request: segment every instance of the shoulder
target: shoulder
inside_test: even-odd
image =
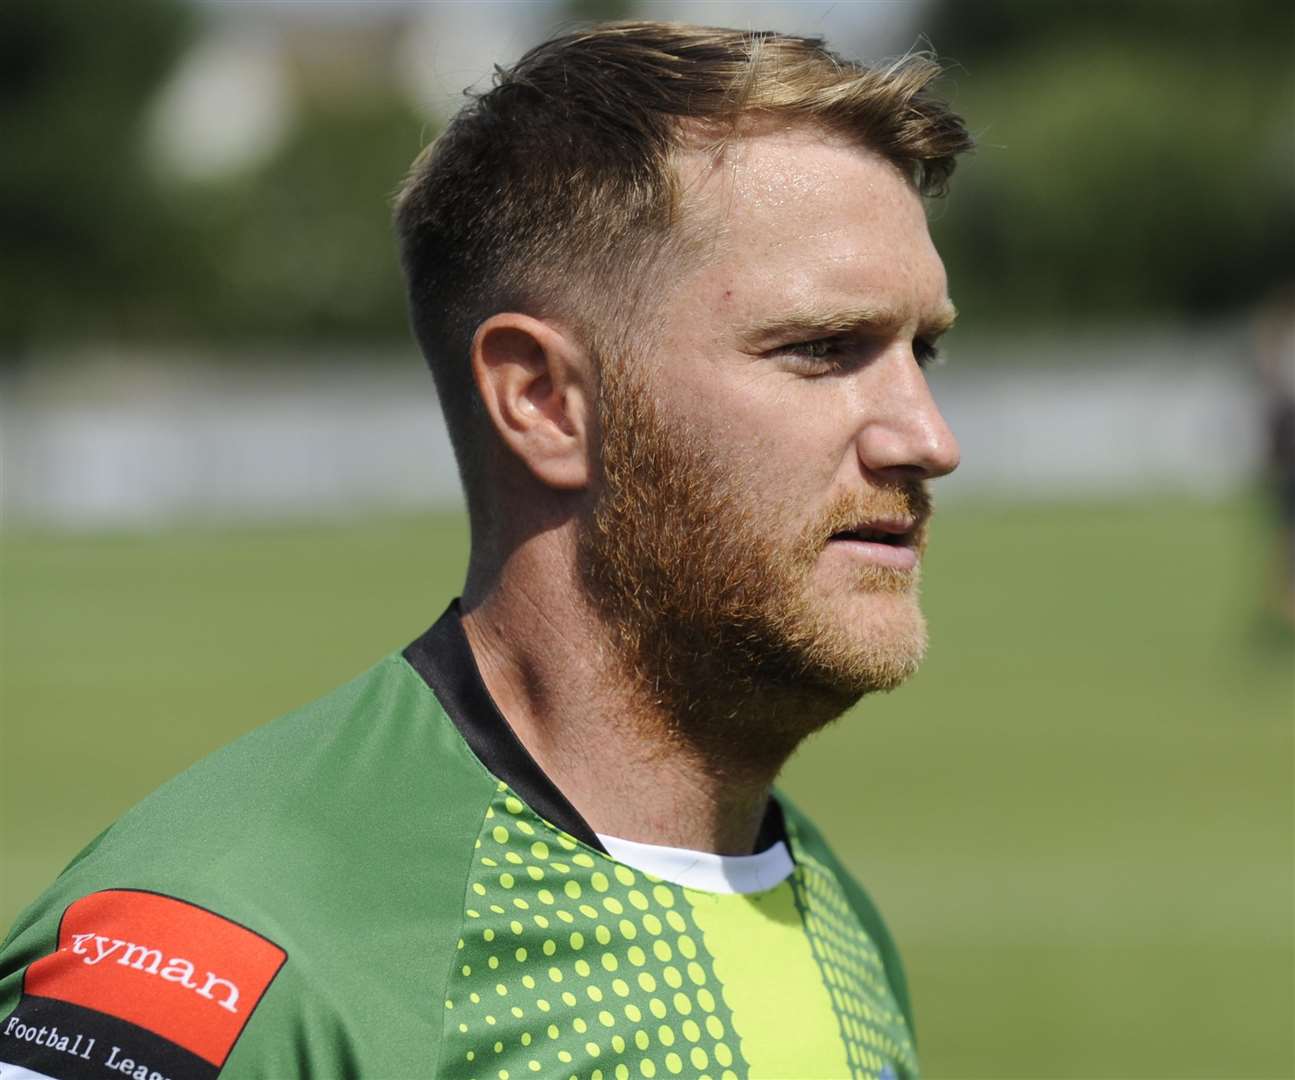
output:
[[[911,1031],[915,1031],[906,975],[895,941],[871,896],[843,864],[814,823],[780,790],[776,796],[784,812],[788,834],[798,866],[805,870],[812,889],[814,882],[844,903],[875,946],[885,973],[885,977]],[[825,897],[830,905],[832,897]]]
[[[35,1054],[33,1071],[64,1077],[107,1064],[101,1053],[120,1047],[115,1069],[129,1056],[144,1076],[215,1076],[228,1056],[232,1072],[277,1075],[400,1072],[415,1044],[423,1070],[440,1039],[442,991],[455,950],[473,844],[496,784],[467,748],[426,684],[396,654],[328,696],[246,736],[189,769],[126,814],[74,860],[48,891],[20,917],[0,954],[0,1063],[19,1053]],[[54,1030],[84,1035],[77,1054],[47,1044]],[[94,1038],[89,1058],[74,1062]]]

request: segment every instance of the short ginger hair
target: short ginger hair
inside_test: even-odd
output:
[[[873,68],[839,58],[817,38],[656,22],[620,22],[558,36],[528,51],[510,70],[497,69],[491,90],[473,96],[438,139],[416,158],[397,198],[395,219],[414,332],[433,374],[471,510],[475,509],[485,418],[471,372],[470,349],[477,326],[502,310],[563,319],[578,329],[596,353],[635,323],[638,301],[663,253],[679,246],[682,191],[675,160],[706,131],[717,149],[748,117],[802,123],[848,139],[894,163],[922,196],[943,195],[959,155],[974,145],[962,121],[930,88],[942,70],[931,56],[917,52]]]

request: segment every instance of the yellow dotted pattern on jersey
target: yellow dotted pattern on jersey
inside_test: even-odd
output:
[[[798,847],[796,852],[797,870],[791,879],[801,917],[836,1013],[853,1078],[916,1077],[919,1064],[907,1024],[896,1004],[877,948],[861,927],[834,872]]]
[[[625,866],[585,846],[535,814],[501,781],[479,834],[465,897],[465,920],[445,1003],[444,1043],[438,1075],[463,1080],[518,1080],[535,1077],[569,1080],[669,1080],[674,1077],[745,1080],[748,1071],[718,979],[681,887]]]

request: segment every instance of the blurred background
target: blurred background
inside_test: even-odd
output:
[[[543,37],[591,18],[642,16],[824,34],[839,52],[872,60],[930,43],[951,67],[945,87],[980,141],[931,221],[963,317],[932,384],[963,445],[964,466],[945,482],[926,578],[934,651],[912,686],[864,705],[797,755],[784,785],[814,815],[887,914],[909,965],[925,1067],[930,1077],[1288,1077],[1295,1074],[1295,749],[1295,591],[1291,587],[1295,357],[1295,9],[1282,0],[941,0],[769,3],[579,0],[494,3],[7,0],[0,7],[0,512],[0,921],[7,925],[79,848],[137,799],[211,749],[338,684],[421,632],[458,590],[468,549],[457,482],[430,380],[408,337],[388,203],[410,161],[473,87]]]

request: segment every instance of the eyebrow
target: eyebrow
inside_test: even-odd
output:
[[[798,307],[758,321],[743,332],[744,341],[753,345],[773,340],[802,336],[809,337],[864,332],[875,332],[900,327],[909,320],[898,310],[887,306],[863,304],[838,308]],[[956,307],[950,302],[919,319],[919,334],[930,337],[937,337],[952,328],[957,316]]]

